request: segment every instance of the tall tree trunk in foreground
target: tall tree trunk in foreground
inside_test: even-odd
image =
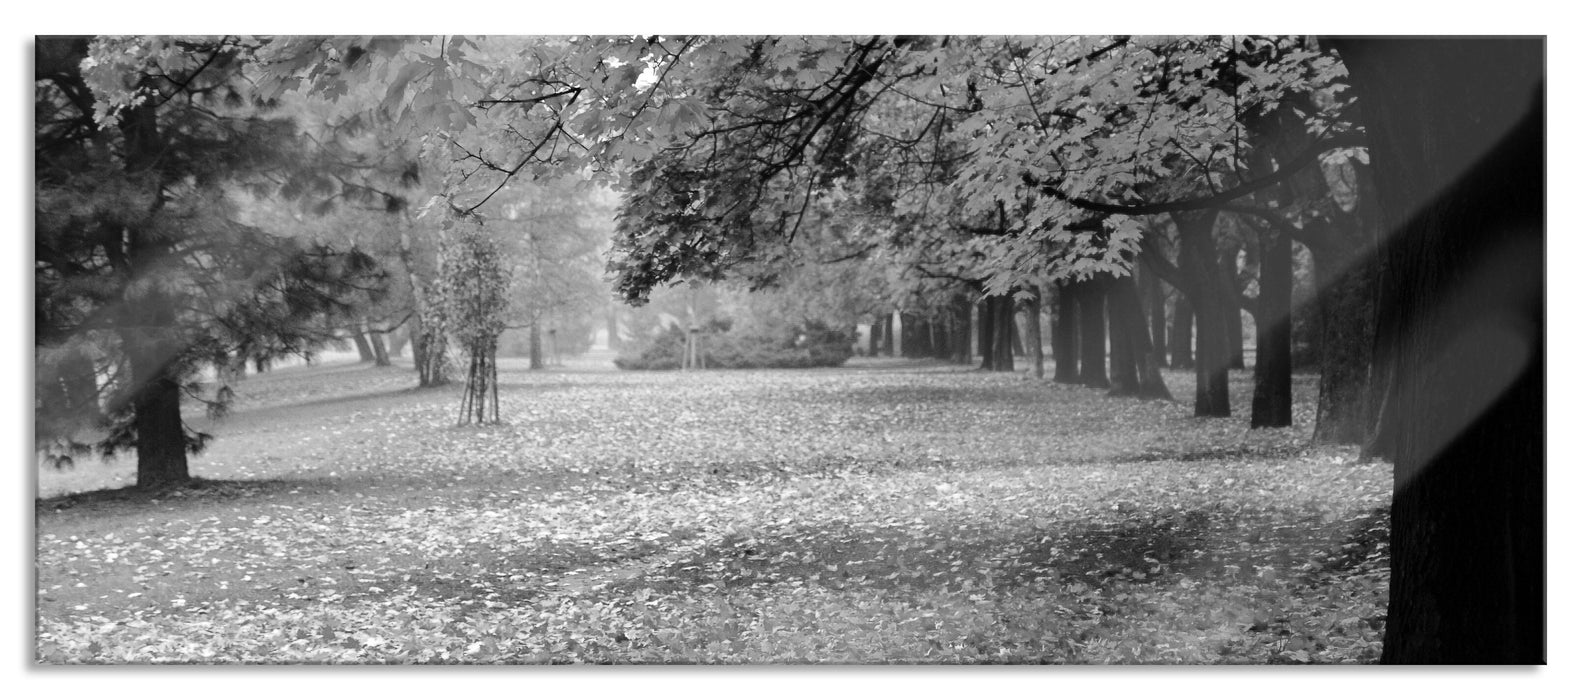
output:
[[[1052,334],[1053,353],[1055,360],[1055,380],[1062,383],[1075,384],[1080,382],[1078,359],[1079,338],[1078,307],[1075,288],[1075,283],[1066,282],[1056,286],[1057,294],[1057,305],[1054,316]]]
[[[1170,347],[1170,367],[1174,369],[1192,369],[1194,365],[1192,349],[1193,339],[1194,313],[1185,292],[1178,295],[1174,306],[1172,323],[1169,335]]]
[[[1264,226],[1259,235],[1260,253],[1258,305],[1259,312],[1256,316],[1257,338],[1253,396],[1251,403],[1251,428],[1290,427],[1292,418],[1291,374],[1292,370],[1291,343],[1291,303],[1293,280],[1293,242],[1288,234],[1272,226]]]
[[[1095,277],[1073,284],[1079,306],[1080,324],[1080,377],[1083,385],[1091,388],[1108,389],[1109,383],[1105,364],[1106,344],[1106,330],[1104,302],[1104,290],[1100,281]]]
[[[1180,242],[1179,267],[1184,292],[1190,299],[1197,325],[1196,380],[1194,415],[1201,417],[1227,417],[1231,415],[1228,378],[1229,357],[1226,307],[1233,305],[1215,254],[1213,234],[1218,212],[1211,210],[1204,212],[1184,212],[1171,214],[1179,232]]]
[[[1395,494],[1391,514],[1391,585],[1383,658],[1385,663],[1545,663],[1544,310],[1544,41],[1540,39],[1336,40],[1359,96],[1389,244],[1377,332],[1392,366],[1386,402],[1397,407],[1385,416],[1395,467]]]
[[[1372,249],[1376,244],[1369,240],[1357,245],[1365,251],[1360,255],[1341,250],[1341,246],[1314,246],[1310,249],[1319,290],[1316,296],[1319,376],[1319,387],[1313,440],[1322,444],[1362,444],[1373,426],[1376,408],[1367,391],[1374,337],[1375,298],[1377,291],[1378,257]],[[1329,238],[1347,235],[1336,231]]]

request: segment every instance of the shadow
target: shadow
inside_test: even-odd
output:
[[[290,492],[312,493],[334,489],[335,481],[316,479],[215,480],[195,478],[185,484],[149,489],[144,489],[133,486],[74,493],[35,500],[35,515],[57,514],[69,511],[86,515],[99,516],[117,512],[135,512],[173,503],[207,504],[278,495]]]

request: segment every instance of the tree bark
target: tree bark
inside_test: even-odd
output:
[[[1238,273],[1238,264],[1237,260],[1240,248],[1236,247],[1228,250],[1220,256],[1222,283],[1228,291],[1223,311],[1225,316],[1226,349],[1229,369],[1246,370],[1243,337],[1243,322],[1240,305],[1235,302],[1241,288],[1237,285]]]
[[[1291,301],[1293,280],[1293,242],[1287,233],[1267,225],[1260,231],[1258,313],[1255,317],[1257,336],[1253,395],[1251,403],[1251,428],[1287,427],[1291,425],[1292,415]]]
[[[1140,398],[1169,400],[1173,398],[1162,377],[1161,368],[1152,349],[1142,305],[1137,289],[1128,277],[1115,281],[1118,288],[1111,296],[1112,322],[1122,327],[1133,356],[1137,388],[1135,395]]]
[[[372,352],[375,366],[382,367],[391,366],[391,361],[383,333],[377,331],[369,330],[368,337]]]
[[[539,318],[535,317],[529,323],[529,370],[543,369],[545,365],[543,348],[541,324]]]
[[[1062,383],[1075,384],[1080,383],[1079,360],[1079,337],[1078,304],[1074,282],[1057,284],[1057,306],[1052,323],[1054,327],[1052,331],[1053,351],[1055,358],[1055,380]]]
[[[350,335],[359,357],[359,362],[372,362],[374,358],[372,349],[363,333],[360,330],[354,329],[350,331]]]
[[[960,297],[954,302],[953,341],[953,361],[958,364],[970,364],[972,359],[972,335],[973,331],[972,320],[974,305],[971,300],[965,297]]]
[[[1388,238],[1387,269],[1379,311],[1378,341],[1392,367],[1381,431],[1389,435],[1395,466],[1395,493],[1391,513],[1391,585],[1383,658],[1384,663],[1540,664],[1545,662],[1544,310],[1544,44],[1543,39],[1336,40],[1359,97]]]
[[[1122,298],[1130,291],[1132,303],[1136,303],[1135,292],[1130,284],[1130,278],[1124,279],[1106,276],[1100,279],[1105,292],[1105,305],[1107,309],[1109,345],[1110,354],[1109,363],[1110,394],[1117,396],[1136,396],[1141,392],[1137,372],[1137,361],[1136,348],[1131,334],[1132,330],[1124,311]]]
[[[1027,320],[1026,325],[1028,332],[1028,343],[1031,349],[1032,369],[1033,376],[1038,379],[1043,379],[1045,375],[1043,345],[1040,318],[1040,311],[1042,303],[1038,288],[1034,287],[1030,289],[1034,297],[1023,305]]]
[[[1105,364],[1106,342],[1106,329],[1104,305],[1104,290],[1098,278],[1091,278],[1075,284],[1080,316],[1080,377],[1083,385],[1091,388],[1108,389],[1109,383]]]
[[[1375,298],[1377,287],[1377,257],[1371,252],[1361,256],[1348,256],[1336,246],[1314,246],[1310,248],[1319,289],[1316,297],[1319,376],[1319,387],[1313,440],[1322,444],[1362,444],[1374,424],[1376,406],[1370,399],[1368,387],[1374,331]]]
[[[1014,371],[1014,356],[1012,350],[1015,308],[1012,296],[1007,294],[986,297],[984,306],[983,322],[980,327],[980,342],[986,341],[983,368],[992,371]]]
[[[1228,316],[1223,310],[1232,304],[1215,253],[1213,234],[1218,212],[1210,210],[1202,212],[1185,212],[1170,214],[1178,229],[1180,241],[1179,265],[1183,291],[1190,299],[1197,325],[1196,382],[1194,414],[1200,417],[1227,417],[1231,415],[1228,380],[1229,350],[1226,345],[1229,334],[1225,326]]]
[[[1165,366],[1168,362],[1166,351],[1167,331],[1164,294],[1157,276],[1145,265],[1134,265],[1134,272],[1141,296],[1140,304],[1144,304],[1147,324],[1146,328],[1150,337],[1151,359],[1155,367]]]
[[[1192,369],[1194,365],[1192,348],[1193,340],[1194,315],[1190,302],[1185,293],[1179,293],[1174,306],[1170,335],[1170,367],[1174,369]]]

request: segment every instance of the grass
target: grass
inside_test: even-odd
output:
[[[621,373],[594,359],[535,373],[508,359],[501,364],[501,426],[455,427],[459,389],[415,390],[410,369],[340,364],[280,370],[248,379],[210,450],[192,461],[203,482],[153,497],[116,489],[132,482],[128,464],[40,473],[37,524],[37,660],[48,663],[1363,663],[1377,660],[1386,590],[1388,465],[1354,463],[1346,450],[1309,448],[1314,378],[1297,377],[1297,426],[1249,432],[1245,418],[1195,419],[1186,403],[1109,398],[1102,392],[930,363],[860,359],[841,369]],[[1246,410],[1250,378],[1233,372],[1233,404]],[[1190,398],[1191,375],[1170,373],[1171,391]]]

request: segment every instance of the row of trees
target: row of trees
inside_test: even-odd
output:
[[[1230,415],[1227,370],[1238,357],[1240,308],[1252,312],[1256,327],[1254,425],[1289,425],[1293,251],[1301,245],[1315,275],[1320,371],[1319,439],[1358,442],[1397,463],[1388,661],[1538,661],[1542,656],[1542,538],[1542,280],[1542,98],[1542,45],[1534,40],[1322,41],[1301,37],[659,37],[112,39],[40,49],[40,104],[75,115],[49,137],[101,155],[79,169],[114,186],[59,179],[59,191],[117,196],[151,173],[153,198],[132,210],[194,213],[273,161],[240,155],[248,138],[286,131],[247,109],[299,101],[328,106],[337,132],[389,145],[350,150],[321,139],[299,159],[319,164],[305,178],[276,177],[278,198],[372,202],[401,217],[399,260],[416,254],[408,234],[448,221],[488,227],[518,184],[579,176],[623,192],[609,269],[623,298],[640,304],[657,285],[736,279],[752,287],[804,285],[818,290],[843,273],[859,293],[835,304],[868,316],[898,308],[922,322],[906,324],[959,357],[974,303],[987,368],[1008,370],[1017,305],[1052,304],[1055,377],[1157,395],[1159,279],[1179,294],[1174,326],[1193,320],[1196,414]],[[437,376],[443,325],[428,281],[407,266],[414,306],[413,349],[426,382]],[[329,300],[362,268],[345,252],[302,256],[338,268],[285,276]],[[99,226],[131,251],[147,225],[94,215],[54,227],[62,238]],[[224,173],[203,170],[207,124],[227,124]],[[257,356],[299,343],[293,333],[242,333]],[[181,378],[192,363],[132,371],[129,388]],[[395,186],[437,182],[424,206]],[[80,324],[54,321],[62,331],[39,345],[52,353]],[[169,315],[121,322],[124,327],[172,327]],[[136,421],[164,412],[150,399],[134,401]],[[389,166],[343,156],[347,152],[394,156]],[[171,339],[157,358],[202,345]],[[50,303],[39,314],[59,318],[73,305]],[[155,270],[154,255],[129,267]]]

